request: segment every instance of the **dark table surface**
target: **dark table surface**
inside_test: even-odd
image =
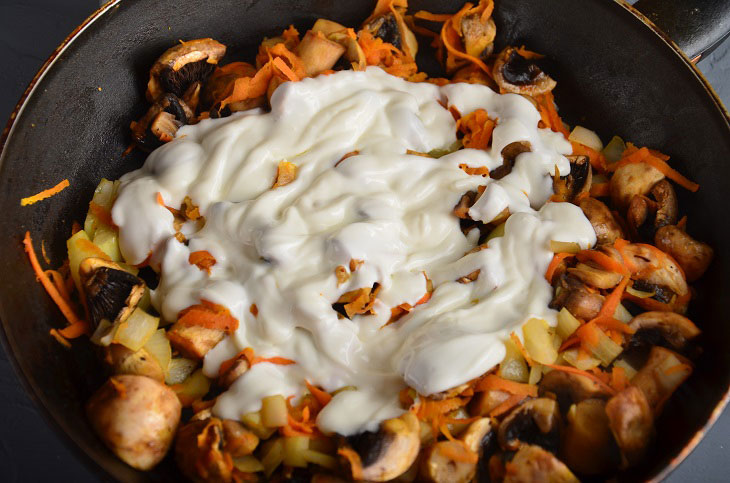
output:
[[[48,426],[24,391],[4,351],[0,348],[0,467],[3,475],[0,480],[8,482],[23,481],[92,481],[96,478],[66,445],[65,441]],[[0,0],[0,49],[5,53],[0,70],[0,123],[9,116],[16,102],[38,69],[55,47],[84,19],[99,6],[98,0]],[[693,453],[687,459],[666,481],[674,483],[689,481],[730,481],[730,451],[726,448],[730,443],[730,411],[726,411]],[[726,41],[711,55],[698,64],[727,106],[730,105],[730,41]]]

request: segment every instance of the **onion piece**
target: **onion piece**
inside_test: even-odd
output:
[[[599,152],[603,150],[603,144],[598,135],[593,131],[581,126],[575,126],[568,138],[571,141],[581,144]]]
[[[556,329],[557,334],[563,339],[566,339],[572,335],[581,325],[579,321],[564,307],[563,307],[558,314],[557,318],[558,322]]]
[[[619,136],[614,136],[611,140],[606,146],[603,150],[603,154],[606,159],[609,163],[613,163],[619,161],[622,157],[623,153],[625,150],[626,146],[623,140]]]
[[[580,245],[575,242],[566,242],[560,241],[550,240],[550,250],[554,253],[578,253],[581,249]]]
[[[546,321],[534,318],[527,321],[522,328],[524,339],[524,347],[532,359],[542,364],[553,364],[557,358],[558,354],[553,344],[553,336]]]

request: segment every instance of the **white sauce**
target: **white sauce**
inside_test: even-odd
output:
[[[481,85],[453,84],[441,88],[427,83],[409,83],[370,67],[364,72],[347,71],[282,85],[272,98],[270,114],[257,110],[181,128],[175,140],[152,152],[143,168],[125,176],[111,216],[120,228],[121,251],[129,263],[140,263],[149,256],[162,275],[152,301],[165,320],[174,321],[179,311],[204,299],[225,305],[240,322],[239,329],[205,356],[204,372],[214,378],[221,363],[248,346],[264,357],[280,356],[296,361],[296,365],[257,364],[216,400],[214,414],[233,419],[259,409],[262,396],[303,394],[305,379],[330,391],[349,385],[358,389],[338,393],[317,419],[321,430],[347,435],[376,427],[381,420],[401,414],[396,395],[407,383],[424,395],[447,390],[482,374],[500,362],[506,352],[502,341],[533,316],[555,324],[556,312],[547,307],[552,291],[543,276],[552,257],[549,240],[577,242],[585,249],[595,243],[595,232],[578,207],[565,203],[545,203],[552,193],[551,176],[556,166],[563,175],[569,172],[570,145],[560,135],[536,127],[540,116],[529,101],[514,94],[500,95]],[[438,159],[404,154],[409,149],[423,153],[455,142],[455,121],[439,100],[466,114],[481,107],[498,120],[491,151],[462,150]],[[464,237],[452,209],[463,193],[489,182],[487,190],[469,213],[487,223],[508,206],[511,213],[503,237],[491,240],[487,249],[466,255],[476,244],[475,236]],[[382,286],[373,315],[340,320],[330,305],[346,292],[377,283]],[[178,206],[188,194],[206,217],[205,227],[197,232],[185,226],[189,247],[175,241],[171,214],[155,201],[159,191],[168,206]],[[534,152],[519,155],[511,174],[498,181],[465,174],[458,164],[495,168],[502,164],[501,148],[517,140],[529,140]],[[414,305],[426,293],[424,270],[435,286],[432,298],[395,323],[383,328],[393,307],[404,302]],[[298,166],[298,177],[291,184],[271,190],[278,163],[284,158]],[[218,260],[209,275],[188,263],[189,253],[206,249]],[[365,260],[348,281],[338,287],[334,270],[352,259]],[[480,268],[477,281],[465,285],[454,281]],[[344,154],[360,151],[334,167]],[[255,317],[248,310],[255,302],[259,316]]]

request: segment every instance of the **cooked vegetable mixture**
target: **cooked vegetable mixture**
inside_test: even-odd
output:
[[[87,402],[88,419],[102,441],[125,463],[149,471],[171,452],[183,474],[192,481],[301,481],[568,482],[584,477],[606,478],[641,461],[655,436],[655,422],[672,393],[691,375],[699,328],[685,316],[693,292],[688,284],[700,278],[711,264],[713,248],[687,234],[675,187],[695,192],[700,187],[670,167],[668,155],[613,137],[607,145],[589,128],[568,126],[559,116],[552,92],[558,83],[540,67],[541,55],[518,45],[495,50],[494,0],[467,3],[456,13],[407,12],[407,0],[379,0],[371,16],[357,29],[319,18],[303,35],[292,26],[276,37],[263,39],[254,62],[221,63],[227,47],[210,38],[185,41],[165,51],[151,68],[146,91],[148,113],[130,124],[134,148],[154,151],[144,168],[117,181],[101,180],[90,203],[87,217],[68,240],[68,260],[57,270],[43,269],[28,232],[23,242],[35,274],[69,323],[49,333],[65,346],[84,335],[101,348],[112,377]],[[429,39],[449,78],[431,78],[417,67],[418,37]],[[267,136],[284,147],[275,164],[261,162]],[[69,186],[66,182],[22,201],[31,205]],[[242,229],[257,252],[233,250]],[[271,207],[287,214],[281,225],[270,224]],[[204,175],[189,177],[208,148]],[[366,231],[370,219],[388,220],[381,231]],[[233,152],[221,148],[225,133],[236,142]],[[366,137],[338,144],[350,131]],[[286,154],[285,136],[301,151]]]

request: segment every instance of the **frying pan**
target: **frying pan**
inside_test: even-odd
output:
[[[48,335],[48,328],[64,326],[62,318],[33,275],[19,241],[28,229],[39,247],[41,239],[54,265],[65,259],[65,241],[75,220],[83,220],[92,191],[101,177],[114,179],[142,164],[145,156],[139,152],[121,156],[130,141],[126,126],[146,110],[143,95],[148,70],[158,55],[180,39],[212,36],[230,46],[226,61],[251,59],[262,37],[276,34],[291,23],[304,31],[318,16],[357,26],[369,13],[375,1],[291,0],[126,0],[109,3],[78,28],[49,60],[23,96],[3,135],[0,162],[0,274],[0,316],[6,348],[30,393],[55,427],[65,434],[99,476],[127,481],[164,481],[180,477],[170,457],[150,473],[139,473],[117,460],[93,434],[83,415],[83,404],[104,379],[105,373],[89,342],[75,341],[73,351],[65,350]],[[680,49],[630,5],[606,0],[496,0],[497,45],[525,45],[548,56],[546,68],[559,83],[555,93],[563,117],[571,124],[579,123],[596,129],[604,140],[615,134],[639,144],[659,148],[671,156],[675,167],[702,185],[697,194],[680,193],[680,211],[688,216],[690,233],[714,246],[717,258],[707,275],[698,283],[690,317],[703,329],[702,352],[693,376],[680,388],[657,423],[660,437],[641,465],[620,476],[621,480],[661,479],[691,451],[725,406],[730,382],[730,331],[726,305],[730,268],[730,224],[721,219],[730,173],[730,118],[711,89]],[[730,19],[730,3],[723,0],[644,0],[638,5],[680,42],[689,56],[694,58],[726,36]],[[72,186],[55,197],[30,207],[20,207],[18,200],[67,178]],[[462,0],[411,0],[411,8],[453,13],[463,4]],[[432,71],[438,67],[424,57],[424,64]]]

